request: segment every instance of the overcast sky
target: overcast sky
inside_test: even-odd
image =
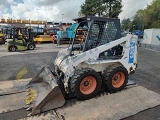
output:
[[[62,15],[63,17],[63,21],[66,22],[71,22],[72,20],[72,18],[77,18],[78,16],[78,12],[80,9],[80,5],[84,3],[85,0],[0,0],[0,18],[4,18],[21,19],[41,20],[53,21],[58,22],[62,21]],[[146,7],[148,3],[149,4],[150,4],[152,0],[122,0],[123,8],[123,12],[119,15],[120,19],[133,17],[138,9],[142,9]]]

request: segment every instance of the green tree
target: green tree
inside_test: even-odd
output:
[[[81,6],[80,14],[81,12],[83,15],[90,16],[95,16],[95,15],[107,17],[114,18],[118,18],[118,16],[122,11],[122,9],[121,0],[85,0],[85,4],[84,2]]]
[[[144,10],[141,9],[137,11],[135,16],[132,22],[131,23],[130,28],[132,32],[134,26],[135,31],[136,30],[143,30],[144,28]]]
[[[131,22],[129,18],[127,19],[123,19],[121,22],[121,28],[125,31],[129,29],[130,27]]]
[[[138,29],[142,30],[148,28],[160,28],[160,0],[153,0],[153,1],[150,6],[149,4],[144,10],[138,10],[131,24],[136,26],[135,28]]]
[[[80,14],[81,13],[87,16],[91,16],[100,15],[98,16],[102,15],[101,12],[104,7],[102,5],[102,0],[85,0],[85,4],[84,2],[81,6]]]
[[[80,10],[78,13],[79,18],[80,17],[84,16]]]
[[[105,7],[105,11],[103,13],[104,16],[112,18],[118,18],[118,16],[122,11],[122,3],[121,5],[122,0],[103,0],[103,4]]]
[[[145,24],[145,27],[150,28],[160,28],[160,0],[154,0],[151,5],[147,6],[148,7],[144,10],[145,12],[145,17],[144,15],[145,18],[145,22],[144,20]]]

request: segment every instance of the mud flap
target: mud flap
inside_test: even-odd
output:
[[[65,103],[65,99],[57,83],[57,79],[56,76],[53,75],[51,71],[48,67],[43,67],[41,71],[32,79],[26,87],[27,87],[29,94],[28,94],[26,99],[25,100],[26,104],[30,104],[31,114],[31,115],[38,114],[38,113],[53,109],[63,106]]]

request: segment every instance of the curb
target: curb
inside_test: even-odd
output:
[[[138,47],[150,49],[156,51],[160,52],[160,45],[156,45],[143,43],[140,43],[140,46]]]

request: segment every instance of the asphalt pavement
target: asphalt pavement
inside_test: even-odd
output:
[[[25,78],[31,78],[35,76],[43,66],[48,65],[52,67],[58,51],[63,48],[65,48],[69,45],[62,45],[57,47],[55,44],[49,43],[51,44],[47,43],[49,44],[37,44],[35,50],[22,51],[16,52],[9,52],[5,49],[4,45],[0,45],[0,80],[12,80],[16,79],[16,76],[18,72],[25,69],[25,73],[22,77],[22,79]]]
[[[22,78],[31,78],[36,75],[41,68],[46,64],[51,65],[53,64],[55,57],[56,59],[57,52],[45,52],[41,53],[40,51],[40,53],[20,54],[11,55],[5,56],[0,57],[0,80],[12,80],[16,78],[16,74],[25,67],[26,71],[25,75],[22,76]],[[137,67],[136,73],[131,76],[130,75],[130,79],[134,81],[139,85],[151,90],[159,94],[160,94],[160,52],[156,52],[154,51],[141,48],[139,48],[138,65],[138,69]],[[160,120],[160,106],[157,106],[157,107],[146,110],[139,113],[135,115],[124,119],[125,120]]]
[[[138,67],[135,74],[131,76],[130,77],[131,80],[135,81],[138,85],[142,86],[159,94],[160,94],[160,52],[157,52],[155,51],[142,48],[139,48],[138,61]],[[160,120],[160,105],[158,106],[141,112],[136,115],[129,117],[123,120]]]
[[[54,61],[55,57],[56,59],[57,52],[47,52],[42,53],[34,53],[30,54],[16,55],[12,55],[8,56],[0,57],[1,64],[0,65],[0,76],[1,76],[0,80],[15,80],[16,78],[16,74],[21,71],[21,70],[25,68],[26,70],[26,72],[23,77],[22,75],[22,79],[25,78],[31,78],[35,76],[39,71],[42,67],[48,64],[49,65],[53,65]]]

